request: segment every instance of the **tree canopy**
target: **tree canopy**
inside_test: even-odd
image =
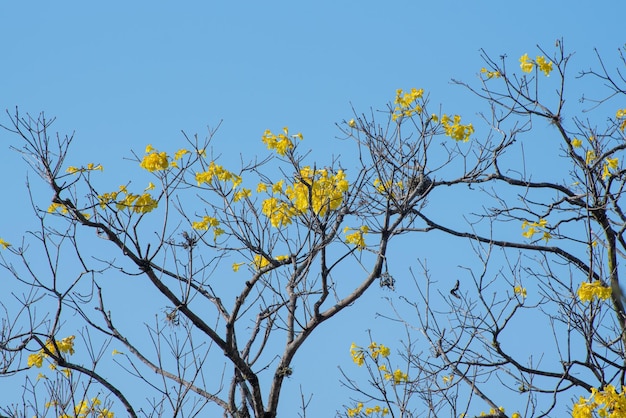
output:
[[[241,155],[240,166],[223,166],[213,143],[219,129],[211,129],[205,138],[183,134],[180,145],[160,150],[149,144],[129,156],[134,167],[122,185],[108,181],[109,166],[99,161],[71,161],[74,136],[53,133],[53,118],[10,111],[4,129],[12,134],[13,146],[49,191],[42,195],[28,182],[37,229],[26,231],[20,243],[0,239],[2,279],[12,291],[0,300],[4,311],[0,329],[1,375],[23,386],[22,397],[0,406],[6,416],[190,416],[220,413],[225,417],[271,418],[295,412],[282,410],[284,385],[297,371],[294,358],[314,333],[324,335],[323,325],[350,309],[372,310],[404,332],[391,341],[379,341],[376,328],[345,349],[356,365],[341,365],[342,383],[353,395],[337,408],[337,416],[360,417],[475,416],[528,417],[570,414],[575,418],[625,415],[626,318],[619,262],[626,252],[621,194],[626,183],[623,161],[626,124],[624,58],[620,50],[620,68],[607,68],[599,54],[593,70],[570,69],[572,57],[558,40],[555,46],[513,59],[481,52],[484,64],[473,81],[453,81],[484,106],[471,115],[458,115],[452,103],[439,104],[422,86],[399,90],[383,110],[355,111],[338,125],[338,139],[352,150],[350,155],[311,162],[306,134],[284,127],[259,133],[268,155]],[[466,264],[444,248],[446,262],[461,265],[457,278],[435,277],[425,259],[398,260],[393,245],[427,245],[433,235],[464,243],[476,261]],[[389,309],[359,304],[365,293],[383,292]],[[575,87],[582,80],[596,86],[582,96],[583,111],[577,113]],[[134,309],[125,312],[118,301],[122,294]],[[306,387],[299,413],[306,417]],[[142,392],[129,391],[129,381]],[[448,214],[442,201],[454,207]]]

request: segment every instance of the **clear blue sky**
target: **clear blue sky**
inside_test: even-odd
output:
[[[214,127],[223,120],[213,147],[235,163],[242,151],[248,156],[265,152],[259,138],[265,129],[277,130],[286,125],[303,133],[316,158],[329,161],[338,131],[334,124],[351,117],[351,104],[360,112],[382,108],[394,97],[395,89],[417,87],[430,91],[432,104],[440,103],[470,120],[475,111],[467,93],[448,83],[451,78],[472,80],[483,65],[478,52],[483,47],[493,58],[506,53],[515,64],[522,53],[536,54],[536,43],[551,48],[557,38],[564,38],[567,50],[576,52],[572,67],[589,68],[594,46],[608,59],[615,60],[617,48],[624,44],[623,18],[626,6],[616,1],[452,1],[440,2],[398,1],[332,1],[209,2],[121,1],[98,2],[72,1],[55,2],[3,1],[0,5],[0,108],[57,116],[56,130],[77,133],[72,159],[79,164],[89,161],[105,163],[107,175],[123,177],[129,163],[120,159],[132,150],[141,152],[147,143],[173,151],[183,144],[180,132],[205,134],[207,125]],[[348,400],[338,394],[337,364],[349,367],[348,348],[351,341],[364,341],[373,322],[359,321],[364,313],[346,314],[336,347],[328,347],[327,337],[319,336],[301,354],[296,367],[312,372],[292,379],[292,397],[282,398],[282,416],[293,416],[299,403],[298,386],[315,393],[309,416],[330,416]],[[0,236],[16,243],[32,218],[24,183],[28,167],[8,145],[17,145],[16,138],[0,131],[1,172],[5,199],[11,198],[11,205],[2,205]],[[417,258],[418,248],[406,254],[407,266]],[[380,294],[375,294],[368,303],[384,304]]]

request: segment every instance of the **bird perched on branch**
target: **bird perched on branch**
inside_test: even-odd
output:
[[[411,194],[415,191],[416,196],[420,196],[424,194],[432,184],[432,180],[426,175],[422,171],[418,176],[414,176],[409,179],[408,190],[409,194]]]

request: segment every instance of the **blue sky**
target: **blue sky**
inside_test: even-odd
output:
[[[260,139],[264,129],[278,130],[285,125],[303,133],[314,158],[326,161],[343,150],[334,138],[340,134],[334,124],[351,118],[353,105],[358,112],[384,108],[398,89],[423,88],[431,93],[431,101],[470,118],[475,114],[475,101],[462,89],[449,83],[451,78],[473,81],[482,64],[478,50],[483,47],[493,58],[506,53],[514,66],[522,53],[536,54],[536,43],[551,49],[556,39],[563,37],[567,51],[575,51],[573,68],[590,68],[594,46],[610,61],[625,41],[621,30],[626,6],[612,1],[545,2],[461,1],[433,2],[403,1],[367,1],[164,2],[101,2],[67,1],[63,2],[5,1],[0,6],[0,108],[57,116],[56,129],[64,133],[75,132],[76,139],[70,160],[103,162],[115,185],[132,164],[121,159],[151,143],[158,148],[176,150],[184,143],[180,131],[204,136],[207,127],[222,123],[213,146],[228,161],[238,163],[240,152],[248,156],[266,153]],[[330,416],[347,401],[336,393],[337,365],[346,365],[346,357],[339,358],[353,340],[368,338],[364,330],[375,326],[361,321],[363,312],[346,314],[339,340],[344,347],[328,347],[323,330],[301,354],[318,373],[308,390],[315,392],[310,416]],[[0,131],[3,187],[13,204],[2,206],[0,237],[16,242],[32,219],[24,182],[28,167],[10,147],[17,139]],[[292,417],[300,399],[284,397],[282,411]],[[417,251],[406,251],[407,265],[415,260]],[[309,382],[295,378],[291,390]],[[383,305],[380,293],[367,302]]]

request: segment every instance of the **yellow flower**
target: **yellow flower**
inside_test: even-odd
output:
[[[178,160],[182,158],[185,155],[189,153],[189,151],[185,149],[181,149],[177,151],[174,156],[174,160]]]
[[[358,365],[359,367],[363,365],[364,364],[365,354],[363,349],[355,344],[356,343],[352,343],[350,348],[350,352],[354,363]]]
[[[63,214],[67,214],[68,212],[67,208],[63,204],[54,202],[51,204],[47,210],[48,213],[53,213],[57,211],[58,209]]]
[[[531,237],[535,234],[536,230],[534,227],[529,227],[527,231],[523,232],[522,235],[527,238],[533,238]]]
[[[418,102],[423,96],[425,90],[421,89],[412,88],[410,92],[405,92],[401,89],[396,90],[396,97],[394,103],[396,104],[392,116],[392,120],[396,121],[405,117],[410,117],[422,111],[422,107]]]
[[[545,74],[543,75],[549,76],[549,75],[552,70],[552,62],[548,61],[544,56],[537,56],[535,61],[540,70]]]
[[[115,348],[112,352],[113,357],[114,356],[120,354],[124,354],[116,349]]]
[[[572,406],[572,418],[590,418],[594,416],[595,411],[599,417],[621,417],[626,407],[626,399],[624,395],[626,387],[622,387],[622,392],[618,393],[613,385],[608,385],[601,391],[595,388],[591,388],[591,394],[589,398],[580,397],[578,402]]]
[[[232,268],[234,272],[238,272],[240,267],[246,263],[240,262],[242,263],[233,263]]]
[[[139,166],[153,173],[155,171],[166,170],[169,166],[168,158],[166,152],[158,152],[154,151],[145,156],[144,157]]]
[[[219,226],[219,222],[216,218],[209,216],[204,216],[202,220],[197,222],[192,222],[192,228],[198,230],[208,230],[210,226],[211,227],[215,227]]]
[[[365,244],[364,235],[369,231],[368,226],[364,225],[354,232],[345,236],[346,243],[355,245],[359,250],[363,249],[367,245]],[[353,228],[348,227],[343,228],[345,234]]]
[[[270,219],[270,222],[273,227],[279,227],[288,225],[292,223],[292,219],[296,214],[295,209],[289,204],[274,197],[272,197],[263,201],[262,206],[262,213]]]
[[[30,354],[27,359],[27,366],[30,367],[35,366],[39,368],[42,367],[43,359],[48,356],[46,350],[49,352],[55,353],[55,355],[59,355],[62,353],[74,354],[74,336],[70,336],[58,341],[48,341],[45,346],[45,351],[43,348],[36,353]],[[50,364],[50,368],[54,370],[57,366],[54,364]]]
[[[259,193],[266,192],[267,190],[267,185],[264,183],[259,183],[256,190],[258,194]]]
[[[0,240],[0,245],[3,249],[7,249],[11,244],[3,239],[1,237]]]
[[[155,209],[158,205],[158,201],[152,198],[151,194],[145,193],[140,196],[130,195],[126,197],[137,197],[134,199],[134,203],[132,207],[132,211],[136,213],[148,213]]]
[[[257,254],[257,255],[254,256],[253,263],[254,267],[258,270],[260,270],[266,267],[270,264],[270,260],[263,256]]]
[[[602,178],[604,179],[610,176],[610,172],[609,169],[613,170],[617,170],[618,168],[619,162],[618,158],[607,158],[605,159],[606,163],[603,167],[603,173]]]
[[[588,150],[586,153],[586,164],[589,165],[596,159],[596,155],[594,150]]]
[[[527,54],[525,54],[520,57],[519,62],[520,60],[520,66],[523,72],[530,73],[533,69],[534,65],[532,61],[531,62]]]
[[[442,379],[444,384],[448,384],[452,382],[455,375],[451,374],[447,376],[443,376]]]
[[[511,418],[522,418],[520,414],[517,412],[516,412],[512,414]]]
[[[606,161],[607,162],[610,169],[618,169],[618,158],[607,158]]]
[[[571,145],[576,148],[578,148],[582,146],[582,140],[575,138],[571,141]]]
[[[603,167],[602,179],[604,180],[605,179],[608,177],[610,177],[610,172],[607,164],[604,164]]]
[[[580,300],[584,302],[588,302],[596,298],[603,300],[607,299],[611,296],[612,290],[611,288],[606,286],[599,281],[595,281],[591,283],[587,282],[583,282],[579,288],[577,294]]]
[[[145,189],[145,191],[152,190],[156,187],[155,186],[152,182],[149,182],[148,186]]]
[[[514,293],[521,296],[522,298],[526,298],[527,297],[527,293],[526,288],[524,288],[518,285],[514,287]]]
[[[284,133],[276,135],[269,130],[265,131],[262,137],[262,141],[266,144],[267,148],[271,150],[275,150],[279,155],[284,156],[286,153],[294,148],[293,142],[289,139],[288,134],[288,128],[284,126],[283,131]],[[294,136],[302,139],[302,134],[300,133]]]
[[[348,123],[348,125],[350,128],[354,128],[356,127],[356,123],[354,119],[351,119]]]
[[[96,165],[93,163],[89,163],[87,166],[87,170],[92,170],[90,171],[96,170],[103,171],[103,168],[101,164]]]
[[[495,78],[499,78],[501,77],[501,73],[498,71],[488,71],[485,67],[481,68],[480,72],[486,75],[487,79]]]
[[[347,412],[348,417],[354,417],[358,416],[361,412],[363,408],[363,404],[362,403],[358,403],[356,408],[348,409]]]
[[[386,346],[381,344],[379,348],[379,352],[381,356],[385,358],[389,356],[390,355],[390,351],[389,347]]]
[[[462,118],[458,115],[454,115],[452,119],[447,115],[444,114],[441,119],[441,123],[444,129],[445,135],[450,137],[457,141],[461,141],[465,142],[469,141],[470,135],[474,133],[474,129],[472,124],[462,125],[460,122]]]
[[[35,366],[38,368],[42,367],[42,366],[44,355],[42,352],[37,352],[39,353],[30,354],[27,359],[27,366],[30,367]]]
[[[81,171],[80,170],[80,169],[76,167],[72,166],[69,166],[66,170],[66,172],[70,174],[74,174]]]
[[[241,190],[236,192],[233,197],[233,201],[236,202],[244,198],[250,197],[251,195],[251,190],[249,189],[244,188]]]
[[[526,238],[532,239],[535,233],[543,232],[542,239],[548,242],[552,237],[550,233],[546,230],[547,224],[547,219],[541,219],[537,222],[528,222],[527,220],[523,221],[522,225],[522,229],[529,228],[521,234]]]
[[[396,369],[393,374],[388,373],[384,376],[386,380],[392,380],[393,378],[393,384],[399,384],[403,382],[408,382],[408,375],[400,370],[401,369]]]
[[[281,180],[272,185],[272,193],[276,194],[277,193],[281,193],[283,190],[284,184],[284,180]]]

